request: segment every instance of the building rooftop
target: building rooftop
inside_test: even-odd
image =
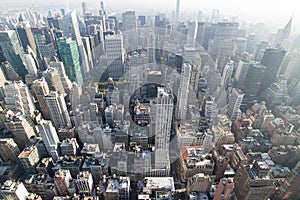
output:
[[[144,181],[145,185],[144,185],[146,189],[151,191],[152,190],[161,189],[165,189],[171,191],[175,191],[174,180],[174,178],[172,177],[145,177]]]

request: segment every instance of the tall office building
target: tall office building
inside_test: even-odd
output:
[[[0,190],[0,198],[4,200],[26,200],[29,194],[23,183],[19,182],[15,182],[11,180],[7,180],[2,186]]]
[[[246,77],[243,88],[245,93],[243,106],[245,105],[246,107],[252,105],[253,101],[257,99],[258,95],[259,89],[260,88],[267,68],[259,63],[250,63],[250,65]]]
[[[80,65],[80,61],[79,54],[76,42],[70,38],[60,38],[57,43],[58,45],[60,59],[63,61],[65,67],[66,75],[69,77],[71,81],[75,81],[79,84],[83,84],[83,80],[82,73]]]
[[[58,147],[59,139],[56,131],[54,127],[53,126],[51,121],[43,120],[41,120],[38,125],[37,127],[38,127],[39,132],[41,135],[43,139],[44,143],[49,155],[51,155],[54,161],[56,161],[58,158]]]
[[[48,106],[51,120],[56,128],[62,128],[71,126],[71,122],[70,119],[66,105],[66,103],[62,94],[60,94],[56,91],[51,91],[48,96],[45,97],[47,105]]]
[[[123,44],[123,35],[121,34],[119,35],[107,35],[105,38],[105,46],[107,58],[107,63],[109,75],[111,78],[116,79],[120,78],[123,75],[124,71],[124,59],[125,54]]]
[[[24,62],[28,71],[28,74],[33,75],[37,75],[37,66],[35,61],[31,54],[24,54]]]
[[[174,100],[172,92],[168,88],[158,87],[157,90],[157,99],[151,102],[151,114],[154,118],[155,123],[154,124],[153,130],[155,138],[155,169],[159,169],[170,170],[169,151],[169,147],[171,128],[172,119],[173,111],[173,102]]]
[[[10,160],[15,161],[13,162],[19,163],[18,156],[20,154],[20,150],[17,145],[12,138],[2,138],[4,139],[0,139],[0,157],[2,162],[6,162]]]
[[[72,84],[69,78],[66,74],[65,68],[63,62],[51,62],[50,65],[51,68],[53,68],[57,69],[59,75],[62,83],[63,85],[64,90],[68,95],[72,86]]]
[[[65,93],[63,85],[61,80],[60,77],[58,70],[56,68],[48,67],[42,74],[42,75],[46,81],[50,90],[52,91],[56,91],[60,94],[65,95]]]
[[[235,63],[233,61],[231,62],[226,64],[223,71],[221,79],[221,85],[222,85],[226,88],[227,88],[229,83],[230,83],[232,76],[234,68]]]
[[[5,108],[6,108],[15,112],[20,112],[29,116],[33,116],[34,114],[35,108],[31,94],[29,91],[27,86],[21,81],[17,81],[13,82],[6,82],[4,85],[4,96]]]
[[[210,47],[210,52],[213,59],[218,60],[218,68],[220,72],[221,73],[222,73],[226,63],[230,60],[233,55],[234,52],[235,42],[239,23],[219,22],[215,25],[215,28],[214,37]]]
[[[50,119],[50,116],[49,109],[46,102],[45,98],[49,93],[50,91],[47,83],[45,79],[43,78],[39,79],[38,79],[33,82],[32,87],[33,92],[36,99],[38,101],[41,112],[45,120],[46,119]]]
[[[72,179],[71,175],[69,170],[65,170],[59,169],[61,170],[56,171],[54,178],[54,183],[57,189],[59,194],[63,196],[65,196],[69,194],[68,190],[70,183]]]
[[[250,64],[248,61],[240,60],[237,66],[236,72],[235,73],[235,77],[234,77],[236,84],[234,85],[238,88],[243,89],[244,83],[246,79],[246,75],[247,75]]]
[[[54,38],[52,30],[46,27],[41,27],[37,28],[32,28],[32,32],[34,37],[37,48],[37,53],[40,58],[44,63],[43,62],[44,67],[46,67],[51,58],[56,55],[56,50],[54,44]]]
[[[231,199],[233,195],[234,185],[233,178],[222,178],[219,183],[213,199],[214,200],[227,200]]]
[[[86,51],[83,45],[82,39],[80,33],[79,26],[77,18],[76,11],[71,11],[71,12],[64,16],[62,21],[63,29],[63,33],[64,37],[70,37],[73,39],[72,40],[76,41],[76,47],[78,51],[79,56],[79,60],[81,68],[81,75],[83,79],[88,75],[84,72],[88,72],[90,68]],[[81,84],[83,83],[78,82]],[[71,77],[70,78],[72,81]]]
[[[33,123],[30,117],[27,116],[20,113],[15,114],[11,113],[8,111],[6,118],[5,125],[6,126],[8,130],[12,132],[14,136],[14,140],[18,146],[21,151],[30,143],[30,140],[31,138],[36,136],[36,131]]]
[[[23,80],[25,79],[25,76],[28,72],[23,62],[23,49],[17,36],[17,33],[13,30],[9,30],[7,31],[0,31],[0,46],[2,50],[4,56],[8,62],[12,65],[14,69]]]
[[[175,18],[176,16],[176,21],[175,21],[176,23],[179,19],[180,15],[180,0],[177,0],[176,5],[176,11],[175,16],[176,14]]]
[[[37,51],[37,49],[32,32],[31,31],[30,25],[28,21],[22,21],[20,26],[19,26],[16,28],[18,35],[20,39],[20,41],[25,52],[27,52],[27,47],[30,46],[30,47],[36,55]]]
[[[300,79],[300,68],[298,67],[300,64],[300,53],[298,52],[293,52],[290,57],[288,64],[284,72],[284,74],[285,78],[289,81],[287,82],[290,83],[295,79]]]
[[[279,47],[283,47],[287,44],[285,44],[287,41],[291,33],[292,23],[293,17],[293,15],[283,29],[279,29],[276,35],[273,45],[274,47],[281,46]]]
[[[276,82],[277,78],[281,63],[285,55],[286,51],[278,49],[266,49],[264,53],[264,55],[261,61],[261,64],[266,67],[266,71],[263,78],[262,82],[260,86],[259,93],[263,92],[265,89],[269,87],[272,83]]]
[[[87,3],[83,1],[82,4],[82,13],[85,14],[88,12],[87,5]]]
[[[232,121],[234,121],[238,120],[241,116],[242,112],[241,113],[240,107],[242,103],[244,95],[242,92],[234,88],[230,95],[227,109],[227,113],[229,117]]]
[[[178,99],[176,111],[176,118],[180,120],[184,120],[186,119],[187,109],[188,100],[189,92],[189,88],[191,73],[191,65],[188,63],[184,63],[182,67],[182,69],[180,81],[180,85],[177,99]]]
[[[36,166],[38,163],[40,159],[39,151],[37,147],[37,146],[32,145],[34,146],[29,146],[24,149],[19,155],[18,157],[20,161],[22,166],[23,166],[25,173],[25,174],[29,175],[30,174],[35,174],[37,173]]]
[[[122,14],[122,21],[123,33],[127,35],[128,41],[128,48],[129,50],[133,50],[137,49],[137,39],[138,35],[137,30],[137,21],[135,13],[135,11],[127,11]]]
[[[198,25],[197,21],[190,21],[188,22],[187,33],[187,41],[186,45],[190,47],[194,47],[196,43],[194,42],[196,42],[197,30],[197,25]]]

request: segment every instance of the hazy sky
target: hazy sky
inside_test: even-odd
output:
[[[213,8],[219,9],[221,14],[228,16],[230,15],[235,16],[239,16],[239,18],[249,21],[256,22],[261,22],[273,24],[277,27],[282,27],[286,24],[293,12],[295,12],[293,26],[293,32],[300,33],[300,15],[299,0],[181,0],[181,11],[187,13],[191,13],[191,17],[195,13],[200,10],[207,14],[211,14]],[[104,0],[105,6],[107,10],[125,10],[132,9],[137,11],[137,14],[140,11],[165,11],[170,13],[171,11],[175,10],[176,0]],[[0,0],[0,8],[5,6],[18,6],[27,7],[32,4],[32,0]],[[43,4],[48,6],[63,6],[67,5],[67,0],[33,0],[34,4],[41,7]],[[85,0],[88,4],[88,8],[95,9],[99,6],[100,1],[94,0]],[[70,8],[80,8],[82,0],[69,0]]]

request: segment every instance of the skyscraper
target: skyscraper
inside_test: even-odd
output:
[[[20,152],[20,150],[17,145],[14,141],[13,139],[9,138],[2,138],[4,139],[0,139],[0,156],[2,161],[5,162],[6,162],[10,160],[15,161],[17,163],[19,163],[18,156]]]
[[[4,98],[5,106],[6,108],[15,112],[20,112],[29,116],[33,116],[34,114],[35,108],[31,94],[29,91],[27,86],[21,81],[17,81],[13,82],[6,82],[4,86]]]
[[[14,135],[14,140],[18,146],[21,151],[29,144],[31,138],[36,136],[36,131],[33,123],[30,117],[27,116],[20,113],[15,114],[11,113],[9,113],[8,115],[7,113],[7,118],[5,124],[9,131],[11,131]]]
[[[184,63],[182,67],[182,69],[180,81],[180,85],[177,99],[178,99],[176,111],[176,118],[180,120],[184,120],[186,119],[187,109],[188,98],[189,92],[189,88],[191,73],[191,65],[188,63]]]
[[[122,21],[123,33],[127,35],[128,41],[128,49],[131,50],[135,50],[137,47],[137,21],[135,13],[135,11],[127,11],[122,14]]]
[[[54,126],[57,128],[62,128],[71,126],[71,122],[66,105],[63,95],[58,93],[57,91],[51,91],[48,96],[45,97],[50,114],[51,121],[52,121]]]
[[[43,74],[42,74],[48,84],[50,90],[59,92],[59,94],[65,95],[65,93],[63,85],[60,78],[58,70],[56,68],[48,67],[47,70],[44,71]]]
[[[154,111],[155,123],[153,130],[155,137],[155,169],[161,169],[168,170],[170,169],[169,152],[169,146],[170,140],[171,128],[173,109],[173,102],[174,100],[172,92],[168,88],[158,87],[157,90],[157,99],[151,102],[151,109],[152,115]]]
[[[39,123],[38,127],[39,133],[40,133],[42,137],[46,148],[49,154],[49,156],[50,154],[55,162],[58,158],[58,147],[59,139],[56,131],[54,127],[53,126],[51,121],[43,120],[42,119]]]
[[[218,22],[215,26],[215,31],[213,40],[210,47],[210,52],[213,59],[218,60],[218,68],[220,72],[221,73],[222,73],[225,65],[230,59],[233,55],[234,51],[236,37],[239,24],[237,23],[222,22]]]
[[[74,40],[75,40],[77,45],[76,46],[78,50],[80,66],[81,66],[81,75],[83,79],[88,75],[83,72],[88,72],[90,67],[89,64],[85,48],[84,48],[82,40],[80,33],[78,22],[77,18],[76,11],[71,11],[71,12],[64,16],[62,21],[63,29],[63,35],[66,37],[71,37],[73,41]],[[82,82],[77,82],[80,84],[82,84]]]
[[[10,30],[6,31],[0,31],[0,45],[4,56],[8,62],[12,65],[14,69],[24,81],[25,77],[25,76],[28,72],[23,62],[23,49],[17,36],[16,32],[13,30]]]
[[[236,73],[235,71],[235,76],[234,78],[236,82],[235,86],[238,88],[243,89],[244,83],[246,78],[246,74],[247,75],[250,64],[248,61],[240,60],[237,66]]]
[[[44,60],[44,67],[48,66],[47,65],[47,64],[52,57],[55,56],[56,50],[53,41],[54,41],[53,36],[53,34],[49,28],[45,27],[40,27],[38,28],[32,28],[32,32],[34,37],[37,48],[38,55],[43,62]]]
[[[241,116],[242,112],[241,113],[240,106],[241,106],[244,95],[242,92],[234,88],[230,95],[227,109],[227,113],[229,117],[232,121],[238,120]]]
[[[278,49],[266,49],[264,53],[264,55],[261,61],[261,64],[266,67],[266,71],[263,78],[260,88],[258,92],[261,93],[273,83],[276,82],[281,63],[285,55],[286,51]]]
[[[283,29],[279,29],[276,35],[273,45],[275,48],[279,46],[279,47],[283,47],[287,44],[285,44],[289,37],[291,33],[292,23],[293,17],[292,15],[290,19]]]
[[[123,44],[123,35],[121,34],[119,35],[107,35],[105,38],[105,46],[107,58],[107,64],[108,68],[109,76],[115,79],[116,79],[120,78],[123,74],[124,70],[124,56],[125,54]]]
[[[30,25],[28,21],[22,21],[20,26],[16,28],[18,35],[20,39],[20,41],[25,52],[27,52],[27,46],[31,46],[30,47],[36,55],[37,51],[37,50],[33,35],[31,31]]]
[[[243,106],[245,105],[246,107],[251,105],[253,102],[253,101],[257,99],[259,90],[260,87],[266,71],[266,67],[262,65],[259,63],[250,63],[250,64],[247,75],[246,76],[243,88],[245,93]]]
[[[180,0],[177,0],[176,7],[176,23],[179,19],[180,15]]]
[[[72,84],[69,78],[66,74],[65,68],[63,62],[51,62],[50,65],[50,67],[54,68],[58,70],[58,73],[60,77],[61,81],[63,85],[64,90],[68,95],[72,86]]]
[[[32,87],[34,94],[35,97],[39,104],[40,109],[45,120],[46,119],[50,119],[50,115],[48,106],[47,105],[45,97],[49,94],[50,91],[47,83],[45,79],[43,78],[42,78],[34,81]]]
[[[87,3],[83,1],[82,4],[82,13],[85,14],[87,13]]]
[[[69,77],[71,81],[75,81],[79,84],[83,84],[83,79],[80,64],[79,54],[76,42],[70,38],[60,38],[57,43],[58,43],[59,55],[64,64],[66,73],[68,77]]]

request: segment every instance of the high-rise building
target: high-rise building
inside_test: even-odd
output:
[[[68,138],[64,140],[63,140],[60,145],[61,154],[63,155],[72,156],[76,156],[78,152],[79,148],[79,146],[76,140],[76,138]]]
[[[67,195],[69,194],[68,189],[69,186],[72,178],[69,170],[57,170],[54,177],[54,183],[57,189],[59,194],[63,196]]]
[[[274,106],[289,105],[292,103],[292,99],[289,97],[287,85],[287,81],[281,77],[280,77],[279,81],[277,81],[270,85],[265,91],[261,93],[261,99],[265,101],[267,105],[270,109],[274,107]]]
[[[27,52],[28,45],[32,49],[35,54],[37,53],[37,49],[32,32],[31,31],[30,25],[29,21],[21,21],[20,24],[21,22],[20,26],[17,27],[16,30],[20,39],[20,41],[25,52]]]
[[[83,80],[82,73],[80,65],[80,61],[79,54],[76,42],[70,38],[60,38],[57,43],[58,43],[59,55],[65,67],[66,74],[70,79],[71,81],[75,81],[79,84],[83,84]]]
[[[58,70],[58,73],[60,77],[61,81],[63,85],[64,91],[67,93],[65,94],[69,94],[70,90],[72,86],[72,84],[69,78],[66,74],[65,68],[63,62],[51,62],[50,65],[50,67],[54,68]]]
[[[176,11],[175,16],[176,14],[175,18],[176,16],[175,21],[176,23],[179,19],[180,15],[180,0],[177,0],[176,5]]]
[[[92,195],[93,189],[93,183],[92,174],[88,171],[84,171],[82,172],[81,172],[77,175],[77,179],[75,180],[78,192],[81,195],[88,195],[88,196]]]
[[[290,57],[288,64],[284,72],[284,74],[285,78],[289,81],[287,82],[290,83],[296,78],[296,79],[300,79],[300,70],[298,66],[299,66],[300,62],[300,53],[296,52],[293,52]]]
[[[48,94],[49,95],[45,97],[47,105],[48,106],[51,120],[56,128],[62,128],[71,126],[71,122],[63,95],[58,93],[57,91],[52,91]]]
[[[180,120],[184,120],[186,119],[187,109],[188,100],[189,92],[189,88],[191,73],[191,64],[187,63],[184,63],[182,67],[182,69],[180,81],[180,85],[177,99],[178,99],[176,111],[176,118]]]
[[[56,15],[55,17],[48,17],[47,20],[48,27],[53,28],[55,28],[59,30],[62,30],[62,20],[60,15]]]
[[[63,86],[62,82],[60,78],[59,71],[55,68],[50,67],[42,73],[43,76],[48,85],[49,89],[52,91],[56,91],[60,94],[65,95],[64,87]]]
[[[227,109],[227,113],[229,117],[232,121],[234,121],[238,120],[241,116],[242,112],[241,113],[240,106],[241,106],[244,95],[242,92],[237,89],[234,88],[230,95]]]
[[[152,116],[154,116],[154,127],[152,128],[155,138],[155,169],[160,169],[167,170],[167,174],[169,174],[170,167],[169,154],[169,146],[171,129],[173,110],[173,102],[174,100],[172,92],[169,88],[157,87],[157,99],[152,101],[150,111]]]
[[[33,116],[35,109],[35,108],[32,97],[29,91],[27,86],[21,81],[17,81],[13,82],[6,82],[4,86],[4,98],[5,106],[6,108],[15,112],[20,112],[29,116]]]
[[[82,13],[85,14],[88,12],[87,7],[87,3],[83,1],[82,4]]]
[[[266,67],[266,71],[262,80],[259,91],[257,92],[261,93],[273,83],[276,82],[277,78],[281,63],[285,55],[286,51],[278,49],[266,49],[264,53],[264,55],[261,61],[261,64]]]
[[[38,79],[33,82],[32,87],[34,94],[35,97],[39,104],[40,109],[45,120],[46,119],[50,119],[49,109],[46,102],[45,98],[49,93],[50,91],[47,83],[45,79],[43,78],[39,79]]]
[[[246,79],[246,75],[247,75],[250,64],[248,61],[240,60],[237,66],[236,72],[235,73],[235,77],[234,77],[236,84],[235,82],[235,87],[242,89],[243,89],[244,83]]]
[[[107,35],[105,38],[105,46],[107,58],[107,63],[109,75],[111,77],[114,79],[118,79],[119,78],[123,75],[124,71],[124,59],[125,54],[123,44],[123,35],[121,34],[119,35]]]
[[[37,74],[37,66],[34,59],[31,54],[24,54],[24,62],[27,68],[28,72],[28,74],[35,75]]]
[[[131,50],[135,50],[137,47],[137,35],[138,37],[137,28],[137,21],[135,13],[135,11],[127,11],[122,14],[122,21],[123,33],[127,35],[128,41],[128,49]]]
[[[33,145],[34,146],[29,146],[24,149],[19,155],[18,157],[24,170],[27,175],[32,174],[33,174],[37,173],[36,168],[35,168],[38,163],[40,159],[39,160],[40,154],[39,156],[38,148],[37,147]]]
[[[54,127],[53,126],[51,121],[43,120],[42,119],[39,123],[38,128],[39,132],[41,135],[43,139],[44,143],[49,155],[51,155],[54,161],[56,161],[58,158],[58,147],[59,139],[56,131]]]
[[[18,156],[20,153],[20,151],[17,145],[14,141],[13,139],[9,138],[2,138],[4,139],[0,139],[0,155],[2,162],[6,162],[10,160],[15,161],[13,162],[19,163]]]
[[[7,180],[2,186],[0,190],[0,198],[4,200],[26,200],[29,194],[27,190],[23,184],[24,183],[19,182],[15,182],[11,180]]]
[[[279,46],[281,47],[285,47],[286,43],[291,33],[292,23],[293,17],[293,15],[283,29],[279,29],[276,35],[273,45],[275,47]]]
[[[262,65],[259,63],[250,63],[249,69],[245,79],[244,86],[243,85],[245,95],[244,98],[244,103],[246,107],[251,105],[252,104],[254,100],[256,100],[258,96],[259,88],[261,87],[262,81],[264,77],[266,71],[266,67]]]
[[[231,62],[227,63],[224,68],[221,79],[221,83],[220,84],[224,86],[226,88],[227,88],[229,83],[230,83],[232,76],[235,64],[232,60]]]
[[[15,114],[15,116],[12,112],[11,114],[8,110],[7,117],[5,124],[9,131],[11,131],[14,135],[14,140],[18,146],[20,150],[23,150],[30,142],[30,138],[35,137],[36,135],[36,131],[33,123],[30,117],[27,116],[20,113]]]
[[[81,69],[81,75],[83,79],[87,77],[85,76],[88,75],[84,72],[88,72],[91,66],[89,66],[88,58],[86,52],[86,51],[83,45],[82,39],[80,33],[79,26],[77,18],[76,11],[72,10],[74,11],[72,11],[63,17],[62,23],[63,27],[63,33],[64,37],[70,37],[73,39],[72,40],[76,41],[76,47],[78,51],[79,57],[79,61]],[[70,76],[69,78],[72,80],[72,79]],[[81,84],[82,84],[82,82],[78,82]],[[64,63],[65,65],[67,64],[65,63]]]
[[[215,30],[213,40],[210,47],[210,52],[213,59],[218,60],[218,68],[221,74],[223,71],[223,69],[226,63],[230,60],[233,55],[234,52],[235,42],[239,23],[219,22],[215,25]]]
[[[213,200],[228,200],[232,198],[233,194],[234,185],[233,178],[227,178],[229,179],[224,178],[222,179],[221,179],[217,187],[217,191],[216,189],[215,194]]]
[[[23,62],[23,49],[20,43],[16,33],[14,30],[10,30],[6,31],[0,31],[0,45],[4,56],[8,62],[12,65],[14,69],[18,74],[18,75],[24,79],[25,79],[25,76],[28,72]]]
[[[40,59],[44,61],[44,66],[47,66],[47,64],[54,55],[55,57],[56,51],[54,44],[54,38],[52,30],[46,27],[41,27],[39,28],[32,28],[32,32],[34,37],[37,48],[38,55],[40,58]]]
[[[268,172],[271,168],[263,161],[255,161],[255,162],[252,167],[248,165],[244,166],[241,166],[237,171],[235,175],[234,182],[235,187],[234,188],[236,199],[240,199],[247,200],[253,199],[268,200],[275,188],[275,183],[274,185],[275,180],[268,176]]]

